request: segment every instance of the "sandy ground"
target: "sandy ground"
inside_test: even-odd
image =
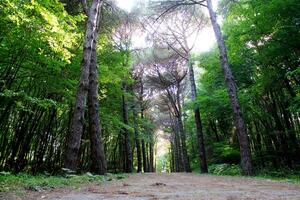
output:
[[[281,183],[265,180],[256,180],[248,178],[230,177],[224,177],[204,175],[177,173],[171,174],[138,174],[132,175],[128,178],[123,180],[107,182],[96,185],[87,185],[81,188],[75,190],[69,189],[62,189],[51,191],[53,192],[31,193],[23,199],[69,200],[143,200],[156,200],[160,199],[173,200],[261,200],[300,200],[300,184]]]

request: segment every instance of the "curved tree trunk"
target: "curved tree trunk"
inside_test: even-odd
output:
[[[94,41],[98,33],[97,34],[98,17],[101,6],[103,1],[101,0],[93,0],[89,13],[86,29],[84,45],[83,54],[83,59],[81,65],[81,69],[79,85],[77,90],[76,97],[76,101],[71,123],[71,131],[68,138],[67,142],[67,146],[65,154],[65,162],[64,164],[66,168],[73,170],[77,170],[77,161],[81,138],[83,130],[84,119],[84,115],[88,90],[89,82],[89,70],[92,51]]]
[[[228,61],[226,45],[223,37],[221,31],[219,24],[217,22],[217,18],[215,13],[213,9],[211,0],[206,0],[207,4],[207,7],[209,11],[211,22],[214,30],[218,45],[220,53],[220,57],[221,65],[225,78],[227,84],[230,100],[234,115],[235,120],[235,124],[238,134],[241,158],[241,164],[244,175],[252,175],[252,165],[250,149],[244,121],[240,107],[238,98],[237,93],[237,89],[233,75]]]

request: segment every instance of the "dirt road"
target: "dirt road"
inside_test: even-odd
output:
[[[109,200],[155,200],[159,199],[180,200],[259,200],[257,199],[266,200],[300,200],[300,185],[285,183],[281,183],[265,180],[256,180],[248,178],[230,177],[221,177],[205,175],[189,174],[182,173],[178,174],[175,173],[171,174],[135,174],[126,179],[102,183],[98,185],[90,185],[75,191],[69,190],[63,190],[41,195],[35,197],[36,199],[59,200],[94,200],[98,199]]]

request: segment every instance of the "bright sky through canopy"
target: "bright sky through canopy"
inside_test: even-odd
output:
[[[199,32],[198,38],[195,42],[195,47],[194,45],[193,52],[195,53],[199,53],[209,51],[213,46],[216,42],[214,34],[212,27],[208,27]],[[137,1],[138,0],[116,0],[118,6],[128,12],[130,12],[135,5]],[[139,34],[135,36],[133,36],[132,40],[134,48],[142,48],[146,46],[144,39],[146,39]],[[213,5],[215,10],[217,6],[217,4],[219,0],[213,0]],[[191,40],[195,41],[192,39],[191,39]]]
[[[131,10],[134,6],[136,2],[136,0],[117,0],[117,5],[121,8],[127,11],[128,12],[132,11]]]

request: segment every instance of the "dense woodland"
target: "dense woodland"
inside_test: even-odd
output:
[[[116,2],[107,0],[0,0],[0,171],[39,173],[44,172],[55,174],[65,168],[74,171],[89,171],[99,174],[125,172],[153,172],[157,171],[184,172],[199,171],[205,174],[219,164],[240,167],[243,175],[252,175],[258,171],[271,169],[296,171],[300,169],[300,6],[299,0],[220,0],[217,8],[213,8],[212,0],[186,0],[138,1],[130,13],[117,7]],[[215,32],[216,44],[208,52],[195,53],[195,42],[204,28],[210,28]],[[157,137],[163,137],[168,151],[162,156],[157,156]],[[135,47],[144,38],[144,47]]]

